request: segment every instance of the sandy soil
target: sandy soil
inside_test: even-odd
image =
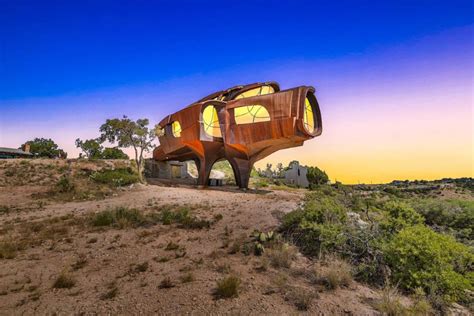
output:
[[[270,268],[261,272],[262,257],[240,253],[231,254],[229,248],[235,241],[247,239],[255,229],[262,231],[275,229],[282,213],[295,209],[301,201],[304,190],[244,192],[233,189],[226,190],[136,185],[102,200],[74,202],[57,202],[32,198],[32,193],[45,190],[42,186],[0,187],[0,205],[8,206],[11,211],[0,214],[4,237],[25,223],[61,218],[80,218],[94,212],[117,206],[159,210],[162,206],[170,203],[191,205],[196,217],[211,219],[220,213],[223,217],[208,229],[192,230],[159,224],[148,227],[117,229],[110,228],[98,230],[74,225],[65,237],[54,240],[46,240],[33,247],[19,251],[14,259],[0,259],[0,315],[20,314],[191,314],[195,315],[222,314],[267,314],[290,315],[298,313],[332,315],[366,315],[377,314],[367,302],[378,295],[375,291],[355,282],[347,288],[330,291],[314,284],[308,277],[314,263],[299,254],[289,270]],[[230,299],[215,299],[213,293],[217,281],[230,274],[238,275],[242,281],[239,297]],[[308,311],[299,311],[289,295],[295,288],[314,296]],[[66,273],[77,282],[70,289],[55,289],[52,285],[60,273]],[[170,278],[173,287],[163,289],[160,285],[164,278]],[[171,242],[179,245],[179,250],[167,251],[166,246]],[[195,277],[192,282],[185,283],[180,279],[190,273]]]

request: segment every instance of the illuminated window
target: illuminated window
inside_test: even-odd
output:
[[[305,99],[304,119],[304,126],[306,130],[310,133],[313,133],[315,128],[314,119],[313,108],[308,98]]]
[[[161,137],[164,136],[164,129],[162,128],[158,125],[155,128],[155,134],[157,137]]]
[[[174,137],[180,137],[181,135],[181,126],[179,122],[178,121],[174,121],[172,124],[172,132]]]
[[[259,122],[270,121],[270,116],[266,108],[261,105],[251,105],[247,106],[239,107],[234,109],[234,114],[235,120],[237,124],[246,124]]]
[[[218,118],[217,111],[215,107],[211,105],[208,105],[204,110],[202,114],[202,121],[205,133],[210,136],[213,137],[222,137],[220,126]]]
[[[240,99],[245,98],[262,95],[270,94],[275,92],[274,88],[272,86],[264,85],[241,93],[236,96],[235,99]]]

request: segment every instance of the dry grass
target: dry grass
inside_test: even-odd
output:
[[[398,289],[395,287],[388,286],[383,289],[381,298],[374,303],[373,307],[377,310],[385,315],[390,316],[396,316],[407,315],[407,311],[405,307],[401,304]]]
[[[217,298],[229,298],[236,297],[239,295],[239,291],[241,283],[241,281],[239,277],[232,275],[217,281],[217,285],[216,288],[214,292],[214,296]]]
[[[327,260],[328,267],[322,272],[322,280],[326,287],[330,289],[336,289],[343,286],[349,286],[352,282],[351,266],[346,262],[340,259],[332,258]]]
[[[17,253],[18,247],[13,241],[9,241],[5,240],[0,242],[0,259],[11,259],[15,258]]]
[[[312,302],[316,295],[311,291],[307,289],[295,287],[293,287],[285,294],[285,299],[293,304],[297,309],[301,311],[305,311],[308,310]]]
[[[175,285],[171,278],[169,277],[165,277],[160,283],[159,288],[164,289],[175,287]]]
[[[180,277],[180,279],[182,283],[186,283],[193,282],[195,279],[194,275],[190,272],[189,272],[185,274]]]
[[[271,267],[272,266],[275,268],[290,268],[293,260],[296,258],[297,251],[295,247],[291,245],[285,243],[276,245],[271,249],[265,251],[266,256],[268,256]]]
[[[64,289],[64,288],[68,289],[74,287],[76,283],[75,279],[72,276],[65,272],[62,272],[56,279],[53,284],[53,288]]]
[[[115,281],[110,283],[107,286],[107,291],[103,294],[100,297],[101,300],[107,300],[115,298],[117,296],[118,292],[119,291]]]

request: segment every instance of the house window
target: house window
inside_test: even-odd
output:
[[[219,121],[216,108],[214,106],[210,105],[206,107],[202,113],[202,123],[206,134],[212,137],[222,137]]]
[[[172,124],[172,133],[174,137],[181,137],[181,126],[179,122],[178,121],[174,121]]]
[[[269,94],[274,93],[275,91],[273,87],[268,85],[264,85],[259,87],[245,91],[237,95],[234,99],[239,99],[257,96]]]
[[[315,128],[315,124],[313,111],[313,107],[309,99],[307,97],[305,100],[304,119],[304,126],[306,130],[310,133],[313,133]]]
[[[265,107],[261,105],[247,105],[249,106],[238,107],[234,109],[234,115],[236,124],[245,124],[261,122],[270,121],[270,117],[269,113]]]

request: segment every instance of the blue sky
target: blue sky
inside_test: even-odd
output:
[[[255,65],[257,73],[260,64],[292,60],[330,59],[354,55],[472,23],[472,1],[207,1],[8,1],[0,0],[1,58],[0,96],[3,100],[86,92],[110,87],[155,82],[198,73],[203,74],[248,65]]]
[[[0,146],[15,147],[34,137],[52,138],[74,158],[79,152],[74,146],[74,139],[97,137],[99,125],[108,118],[128,115],[133,118],[148,117],[152,123],[210,93],[230,86],[260,81],[277,80],[285,89],[300,85],[315,85],[323,116],[324,134],[299,148],[280,151],[260,162],[287,162],[298,156],[303,163],[319,165],[335,178],[349,182],[366,181],[384,181],[395,178],[459,176],[473,174],[472,78],[473,74],[473,10],[471,1],[258,1],[0,1]],[[456,161],[455,167],[446,165],[445,161]]]

